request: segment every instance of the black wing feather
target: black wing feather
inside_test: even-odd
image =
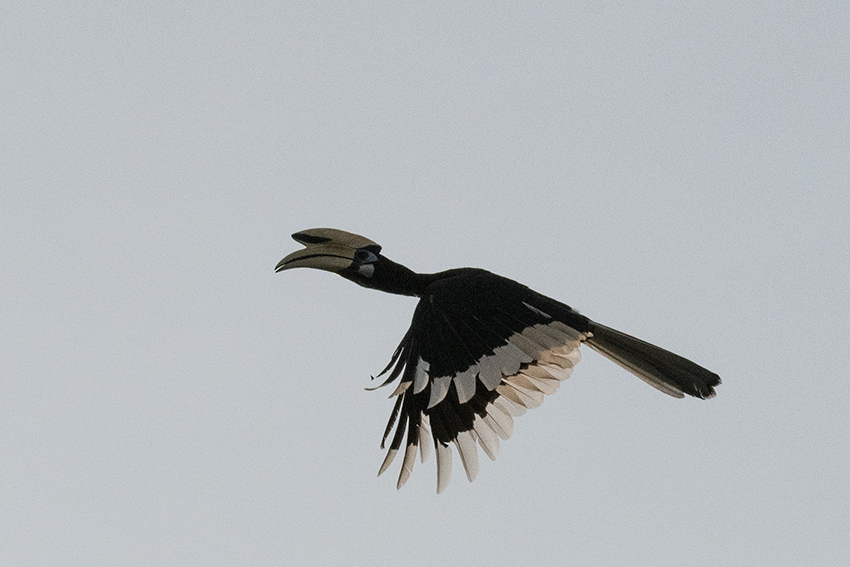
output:
[[[476,423],[493,411],[503,411],[492,406],[501,396],[495,389],[489,390],[476,376],[474,396],[462,404],[454,380],[455,376],[476,367],[483,357],[493,357],[495,349],[506,346],[510,337],[522,332],[529,325],[544,324],[552,320],[532,310],[522,303],[536,295],[520,284],[483,271],[474,271],[457,278],[440,280],[430,287],[417,306],[411,326],[396,351],[390,365],[393,377],[402,376],[402,383],[414,380],[417,365],[424,364],[429,378],[425,388],[415,394],[410,387],[400,393],[386,430],[385,440],[394,424],[398,424],[388,450],[395,455],[406,431],[409,445],[424,442],[419,437],[422,416],[428,416],[433,443],[445,447],[458,440],[459,435],[470,434],[475,438]],[[444,397],[433,406],[429,408],[434,378],[450,376],[452,380]],[[399,479],[401,486],[409,473],[403,466]],[[527,360],[514,366],[522,370],[529,367]],[[385,460],[382,471],[388,466]]]

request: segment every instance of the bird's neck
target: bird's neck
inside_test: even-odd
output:
[[[372,284],[368,287],[395,294],[419,297],[423,295],[427,286],[433,279],[433,274],[420,274],[402,265],[383,257],[381,266],[375,272]]]
[[[434,278],[434,274],[419,274],[402,265],[381,256],[378,264],[376,264],[374,272],[370,278],[358,273],[340,273],[345,277],[364,287],[395,294],[419,297],[423,295],[428,285]]]

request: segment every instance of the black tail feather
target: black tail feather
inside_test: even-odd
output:
[[[597,323],[590,322],[589,330],[593,335],[584,342],[590,347],[631,372],[659,390],[672,396],[681,398],[686,394],[703,399],[713,397],[715,393],[714,387],[721,383],[720,376],[687,359],[634,337]]]

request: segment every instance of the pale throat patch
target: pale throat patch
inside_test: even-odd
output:
[[[358,271],[360,274],[366,277],[372,277],[375,268],[373,264],[366,264],[359,266]]]

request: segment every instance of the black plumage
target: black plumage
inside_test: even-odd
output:
[[[580,357],[579,347],[583,342],[663,392],[673,396],[712,397],[720,377],[685,358],[595,322],[562,303],[538,293],[517,282],[480,269],[460,268],[433,274],[419,274],[380,255],[381,246],[363,237],[334,229],[311,229],[292,236],[306,247],[285,257],[275,270],[309,267],[332,271],[364,287],[420,298],[409,329],[380,376],[387,376],[381,386],[399,381],[392,396],[398,396],[382,440],[382,448],[389,439],[387,456],[378,474],[384,472],[404,445],[405,451],[398,487],[408,479],[418,450],[424,462],[428,455],[428,442],[434,442],[438,466],[438,493],[445,489],[451,476],[451,444],[455,445],[470,482],[478,471],[477,444],[493,460],[498,452],[500,439],[508,439],[513,429],[513,418],[538,405],[568,377]]]

